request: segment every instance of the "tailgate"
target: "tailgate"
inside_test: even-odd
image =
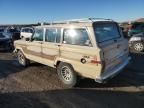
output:
[[[128,56],[128,45],[127,41],[123,39],[124,40],[121,40],[117,41],[105,46],[105,47],[102,48],[104,53],[105,68],[105,72],[107,70],[109,70],[118,65],[122,63]]]

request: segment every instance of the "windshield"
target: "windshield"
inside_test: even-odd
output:
[[[144,23],[134,23],[132,27],[132,29],[139,30],[144,29]]]
[[[96,39],[98,42],[102,42],[113,39],[118,38],[120,38],[120,33],[118,27],[116,23],[106,22],[101,22],[97,23],[94,23],[94,30],[96,38]]]

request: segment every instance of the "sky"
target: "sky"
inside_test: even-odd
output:
[[[59,21],[64,20],[93,17],[100,18],[107,18],[112,19],[118,22],[133,20],[144,17],[144,0],[0,0],[0,24],[25,24],[43,22]]]

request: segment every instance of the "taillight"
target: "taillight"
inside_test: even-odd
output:
[[[98,65],[102,63],[100,59],[97,59],[97,56],[93,56],[95,57],[91,58],[90,63]]]
[[[106,64],[105,61],[102,61],[102,68],[101,72],[103,73],[105,69]]]
[[[94,60],[94,59],[90,61],[92,64],[98,64],[96,65],[101,64],[102,64],[102,61]]]

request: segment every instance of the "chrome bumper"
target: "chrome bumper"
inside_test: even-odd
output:
[[[127,65],[128,65],[128,64],[131,59],[131,57],[128,57],[123,63],[115,67],[111,70],[107,72],[106,72],[99,77],[94,80],[99,83],[102,83],[107,82],[105,81],[115,76],[119,73],[120,73],[123,68]]]

